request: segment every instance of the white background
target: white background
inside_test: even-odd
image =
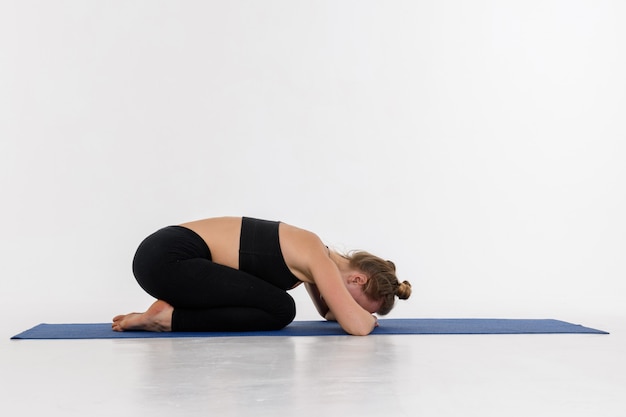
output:
[[[626,211],[626,5],[620,1],[293,1],[76,1],[1,1],[0,17],[0,184],[2,190],[0,247],[1,323],[7,337],[40,322],[107,322],[114,314],[145,309],[152,301],[135,282],[130,269],[133,252],[144,237],[162,226],[215,215],[245,215],[285,221],[314,231],[330,246],[340,250],[365,249],[396,262],[400,278],[413,282],[414,295],[395,309],[389,317],[545,317],[565,319],[593,314],[622,314],[625,289]],[[303,288],[291,292],[298,302],[298,319],[317,318]]]

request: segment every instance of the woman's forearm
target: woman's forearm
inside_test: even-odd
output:
[[[329,309],[329,308],[323,299],[316,285],[307,283],[305,283],[305,287],[311,299],[319,314],[323,317],[328,319],[327,316],[328,314],[332,314]]]

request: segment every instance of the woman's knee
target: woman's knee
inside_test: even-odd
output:
[[[295,319],[296,313],[296,305],[294,299],[290,295],[285,292],[285,296],[282,298],[280,303],[277,303],[276,309],[274,315],[277,321],[277,329],[281,329],[285,327],[291,323]]]

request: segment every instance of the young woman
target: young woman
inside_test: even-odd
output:
[[[373,313],[387,314],[393,306],[396,296],[406,300],[412,292],[408,281],[400,283],[396,277],[394,264],[365,252],[342,255],[328,249],[314,233],[280,222],[241,217],[222,217],[201,220],[163,228],[149,236],[140,245],[133,260],[133,272],[140,286],[157,300],[146,312],[115,316],[112,326],[115,331],[134,330],[159,331],[244,331],[281,329],[293,321],[296,312],[294,300],[286,291],[304,283],[320,315],[329,320],[336,320],[347,333],[354,335],[368,335],[378,323]]]

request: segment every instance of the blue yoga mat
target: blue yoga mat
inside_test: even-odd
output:
[[[379,325],[371,334],[378,335],[439,334],[523,334],[578,333],[608,334],[607,332],[553,319],[474,319],[470,318],[452,319],[441,319],[427,318],[425,319],[379,319]],[[166,338],[199,337],[269,336],[330,336],[347,335],[336,322],[320,321],[295,321],[285,328],[277,331],[227,332],[166,332],[162,333],[139,331],[116,332],[111,330],[111,323],[69,324],[40,324],[11,338],[14,339],[109,339],[132,338]]]

